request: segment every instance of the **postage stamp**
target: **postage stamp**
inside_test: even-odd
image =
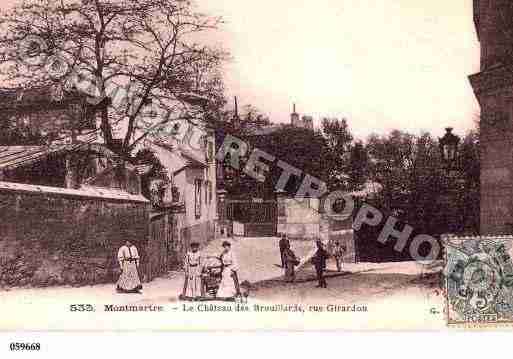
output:
[[[490,324],[513,323],[513,264],[511,258],[511,252],[513,245],[513,237],[482,237],[451,240],[446,245],[445,279],[446,283],[447,312],[448,324]]]

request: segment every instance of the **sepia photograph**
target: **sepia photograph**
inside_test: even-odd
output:
[[[0,8],[0,331],[118,332],[293,331],[410,331],[509,330],[513,324],[513,4],[510,0],[319,0],[315,1],[181,0],[2,0]],[[9,342],[9,353],[41,351],[44,343],[20,339]]]

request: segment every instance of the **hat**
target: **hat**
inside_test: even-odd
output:
[[[227,247],[225,246],[231,247],[231,243],[227,241],[223,241],[222,244],[223,247]]]
[[[190,247],[198,247],[201,245],[197,242],[192,242],[190,245]]]

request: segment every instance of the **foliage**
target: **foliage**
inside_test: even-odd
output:
[[[322,121],[322,133],[325,139],[327,148],[326,154],[323,158],[323,162],[329,170],[327,177],[327,184],[330,189],[347,189],[351,186],[348,181],[349,172],[351,172],[350,161],[353,137],[351,133],[346,119],[334,119],[324,118]],[[356,166],[360,166],[360,163],[352,162]],[[353,160],[358,160],[355,156]]]
[[[141,176],[141,182],[142,194],[147,198],[151,199],[151,181],[155,179],[161,179],[167,182],[169,179],[165,168],[160,161],[153,151],[146,149],[142,149],[138,151],[133,160],[134,163],[141,165],[151,165],[151,169],[146,173]]]
[[[230,175],[231,181],[227,182],[226,190],[234,196],[250,196],[264,198],[273,198],[276,190],[276,185],[282,173],[282,169],[276,165],[278,159],[302,171],[300,176],[292,176],[285,187],[285,191],[292,195],[297,191],[305,173],[322,180],[326,180],[326,168],[321,159],[325,156],[327,151],[325,139],[320,132],[314,132],[306,129],[285,125],[264,136],[246,137],[251,146],[274,156],[276,160],[272,164],[264,160],[262,161],[270,165],[270,170],[266,177],[265,182],[259,182],[249,176],[242,171],[235,171]],[[246,165],[244,162],[241,168]]]
[[[460,156],[459,171],[455,173],[446,173],[442,167],[438,143],[428,132],[417,136],[396,129],[386,136],[370,135],[367,144],[367,150],[370,158],[369,179],[381,184],[383,188],[373,203],[388,214],[392,214],[399,219],[412,225],[417,231],[432,234],[467,231],[478,232],[479,218],[479,178],[478,143],[475,133],[470,133],[463,139],[463,143],[460,147]]]
[[[350,152],[349,167],[348,177],[349,187],[352,190],[361,190],[366,182],[368,181],[369,173],[369,160],[367,150],[365,146],[361,141],[356,141],[353,145]]]
[[[3,81],[14,87],[30,88],[60,84],[63,88],[80,91],[96,101],[101,132],[107,145],[114,148],[114,138],[122,136],[123,140],[121,151],[127,156],[139,141],[152,133],[149,128],[157,125],[163,126],[177,119],[187,121],[210,121],[224,104],[222,79],[220,73],[220,65],[227,55],[222,51],[199,43],[202,34],[216,29],[221,20],[197,13],[189,0],[26,0],[3,12],[0,16],[0,73]],[[122,122],[125,126],[116,126]]]

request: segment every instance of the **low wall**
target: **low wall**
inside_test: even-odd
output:
[[[138,247],[141,258],[141,272],[145,280],[145,268],[151,260],[147,254],[149,211],[149,203],[142,196],[126,194],[118,191],[93,189],[86,191],[0,182],[0,286],[5,287],[21,286],[80,285],[116,282],[119,274],[119,266],[116,258],[119,247],[128,239]]]
[[[330,246],[337,241],[346,248],[344,262],[355,263],[358,259],[356,253],[354,232],[352,228],[352,218],[338,219],[336,216],[330,217],[323,213],[321,200],[314,198],[306,198],[302,199],[292,198],[278,197],[278,233],[285,233],[290,239],[311,240],[319,239]]]
[[[314,198],[306,198],[302,199],[290,198],[278,198],[278,233],[285,233],[292,239],[313,239],[321,237],[321,215],[319,212],[319,200]]]

